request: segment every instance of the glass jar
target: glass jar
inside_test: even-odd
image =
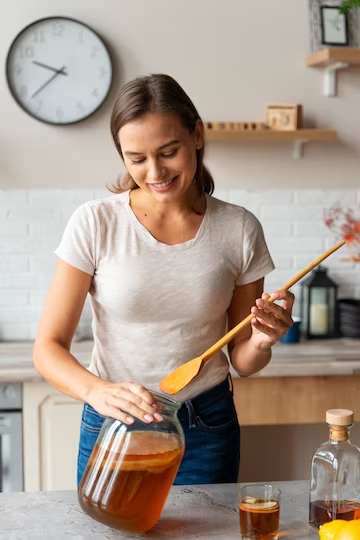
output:
[[[326,412],[326,421],[330,429],[329,440],[318,448],[313,455],[311,463],[309,524],[318,529],[322,524],[338,519],[347,520],[360,519],[360,450],[350,442],[350,430],[354,422],[354,415],[352,411],[344,409],[333,409]]]
[[[102,427],[79,486],[78,497],[81,508],[91,517],[113,528],[138,533],[146,532],[154,526],[159,518],[181,462],[185,448],[184,432],[177,416],[181,404],[161,394],[151,392],[159,406],[159,411],[163,417],[163,421],[146,424],[136,418],[132,425],[127,425],[117,420],[107,418]]]

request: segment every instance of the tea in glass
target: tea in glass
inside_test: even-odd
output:
[[[270,485],[250,485],[240,488],[239,506],[240,514],[240,527],[241,537],[245,540],[278,540],[280,509],[280,490]]]
[[[317,500],[317,501],[310,502],[309,518],[309,522],[314,528],[318,528],[325,523],[339,519],[347,521],[360,519],[360,503],[355,501],[325,501],[326,500],[321,501]]]

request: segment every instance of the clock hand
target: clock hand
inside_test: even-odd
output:
[[[50,66],[37,61],[33,61],[32,63],[45,68],[53,71],[57,73],[57,72],[60,71],[55,68]],[[61,71],[61,74],[66,76],[69,75],[65,72]]]
[[[44,88],[53,80],[60,74],[65,74],[64,69],[65,71],[66,66],[63,66],[60,70],[56,70],[56,73],[45,82],[41,87],[36,90],[32,96],[33,99],[43,88]]]

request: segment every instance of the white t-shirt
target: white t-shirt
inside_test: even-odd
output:
[[[85,203],[75,211],[69,221],[56,254],[69,264],[93,276],[90,297],[93,315],[94,346],[89,370],[103,379],[114,382],[131,381],[141,384],[150,390],[159,391],[159,382],[180,365],[200,355],[225,334],[227,329],[227,313],[235,286],[254,282],[273,270],[274,266],[266,245],[261,225],[255,216],[244,208],[221,201],[211,196],[206,196],[207,208],[199,230],[194,238],[182,244],[168,245],[157,241],[137,219],[131,208],[128,191],[102,199]],[[228,360],[222,351],[205,364],[204,368],[191,384],[174,396],[179,402],[189,399],[225,380],[229,370]]]

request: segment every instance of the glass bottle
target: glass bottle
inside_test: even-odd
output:
[[[136,418],[131,426],[108,417],[104,422],[78,488],[78,497],[81,508],[91,517],[113,528],[136,533],[146,532],[154,526],[159,518],[181,462],[185,447],[184,433],[177,416],[181,404],[161,394],[151,392],[159,406],[159,411],[163,417],[163,421],[146,424]]]
[[[360,449],[350,442],[350,430],[354,422],[354,415],[352,411],[344,409],[331,409],[326,412],[326,420],[330,431],[329,440],[320,446],[313,455],[311,463],[310,480],[310,499],[309,522],[313,527],[318,528],[324,523],[339,519],[345,520],[360,519]]]

